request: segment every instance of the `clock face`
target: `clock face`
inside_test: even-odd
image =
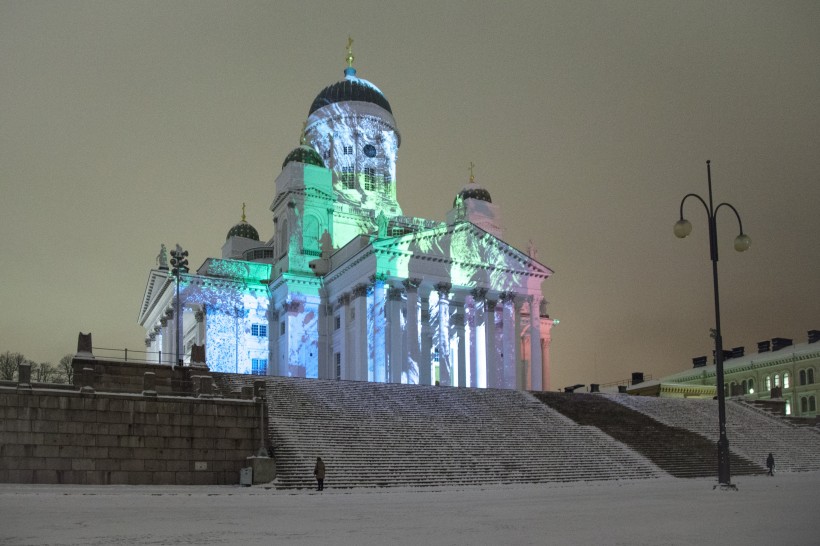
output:
[[[377,152],[376,148],[372,144],[368,144],[364,146],[363,151],[366,156],[372,158],[376,156]]]

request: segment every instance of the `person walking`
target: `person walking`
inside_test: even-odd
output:
[[[319,491],[323,491],[323,483],[325,476],[325,465],[321,457],[317,457],[316,462],[314,469],[314,476],[316,477],[318,485],[317,490]]]
[[[775,461],[772,453],[770,452],[767,458],[766,463],[768,470],[768,474],[769,476],[773,476],[773,472],[775,464]]]

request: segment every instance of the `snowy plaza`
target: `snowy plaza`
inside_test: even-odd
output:
[[[77,486],[0,484],[1,545],[127,545],[230,544],[243,545],[294,544],[381,545],[386,544],[429,545],[452,544],[581,544],[678,545],[702,543],[729,545],[818,543],[816,501],[820,472],[737,477],[737,491],[713,489],[715,480],[671,478],[498,487],[417,489],[399,488],[283,492],[263,487],[215,486]]]

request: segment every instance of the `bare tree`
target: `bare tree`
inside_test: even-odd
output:
[[[69,384],[73,384],[73,365],[72,367],[73,355],[71,354],[66,354],[60,359],[58,367],[60,378],[65,380],[64,382]]]
[[[10,381],[15,379],[19,365],[26,362],[24,355],[17,353],[6,352],[0,354],[0,380],[8,380]]]
[[[60,375],[60,370],[52,364],[48,362],[44,362],[40,363],[32,363],[32,378],[38,382],[44,383],[51,382],[59,382],[58,379]]]

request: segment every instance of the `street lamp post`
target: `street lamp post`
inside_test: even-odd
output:
[[[692,224],[683,217],[683,209],[685,201],[691,197],[695,198],[703,204],[708,216],[708,226],[710,250],[710,255],[712,263],[715,313],[715,328],[714,332],[715,348],[716,382],[718,401],[719,425],[718,456],[718,482],[723,485],[731,485],[729,444],[726,431],[725,397],[723,359],[723,352],[720,317],[718,273],[718,254],[716,214],[721,207],[727,207],[733,211],[737,219],[739,227],[739,235],[735,238],[734,247],[736,251],[743,252],[751,246],[751,239],[743,232],[742,223],[739,213],[731,204],[724,202],[714,206],[713,201],[710,163],[707,159],[708,195],[708,203],[698,195],[693,193],[687,194],[680,202],[680,218],[674,227],[674,233],[679,238],[684,238],[692,232]]]
[[[180,345],[182,344],[181,335],[181,319],[180,314],[181,310],[180,301],[180,276],[189,272],[187,256],[189,252],[184,250],[178,243],[176,249],[171,251],[171,258],[170,262],[173,267],[172,273],[175,278],[176,284],[175,316],[176,320],[176,366],[182,367],[183,363],[180,353]]]

